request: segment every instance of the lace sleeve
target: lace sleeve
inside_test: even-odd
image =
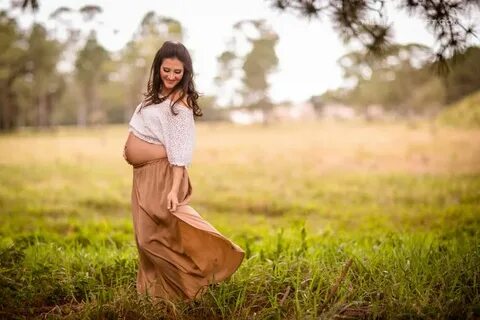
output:
[[[166,149],[168,161],[169,161],[171,165],[182,166],[187,166],[191,163],[195,141],[195,128],[194,124],[193,111],[185,107],[176,107],[175,110],[178,114],[174,115],[168,110],[167,114],[162,122],[164,142]]]

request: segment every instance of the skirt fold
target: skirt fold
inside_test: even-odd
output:
[[[167,209],[167,195],[171,188],[173,181],[173,169],[166,157],[149,161],[133,167],[132,200],[132,211],[135,239],[139,255],[139,266],[137,274],[136,284],[138,293],[160,298],[189,300],[197,297],[205,291],[207,285],[225,280],[237,270],[244,258],[244,251],[237,245],[224,236],[209,223],[193,208],[189,204],[193,189],[186,168],[181,181],[178,196],[179,204],[176,211],[172,212]]]

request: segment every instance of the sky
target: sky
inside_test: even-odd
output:
[[[336,63],[337,59],[354,47],[343,44],[327,19],[322,20],[316,19],[308,20],[292,12],[280,12],[270,8],[270,2],[265,0],[244,0],[240,1],[214,0],[177,0],[173,1],[159,0],[154,1],[150,0],[120,1],[116,0],[76,1],[40,0],[40,9],[33,18],[38,21],[47,21],[48,15],[60,6],[69,6],[74,9],[94,3],[102,7],[104,11],[100,18],[106,27],[98,32],[99,41],[108,49],[114,51],[120,49],[132,36],[146,12],[153,10],[159,15],[168,16],[180,21],[184,28],[185,34],[183,42],[192,54],[197,90],[205,94],[219,95],[220,91],[215,85],[213,80],[217,73],[217,58],[227,47],[227,43],[232,35],[234,23],[244,19],[265,19],[279,36],[279,40],[275,48],[279,61],[278,69],[269,77],[270,89],[270,96],[273,102],[291,101],[297,104],[307,100],[313,95],[318,95],[329,89],[334,89],[344,84],[340,67]],[[432,47],[435,39],[426,29],[422,21],[394,8],[388,7],[387,13],[390,21],[394,23],[394,40],[400,43],[417,42]],[[32,19],[29,13],[21,15],[26,22]],[[0,7],[8,7],[9,3],[0,0]],[[219,102],[227,100],[228,96],[220,97]],[[113,28],[119,32],[113,33]]]

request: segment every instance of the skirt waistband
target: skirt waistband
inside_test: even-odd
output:
[[[162,157],[164,158],[159,158],[153,159],[140,163],[136,164],[132,164],[133,168],[139,168],[149,164],[160,162],[168,162],[168,158],[166,157]]]

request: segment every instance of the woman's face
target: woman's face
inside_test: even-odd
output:
[[[167,90],[170,90],[181,81],[184,71],[183,63],[176,58],[165,58],[162,62],[160,69],[160,75],[163,82],[164,86]]]

